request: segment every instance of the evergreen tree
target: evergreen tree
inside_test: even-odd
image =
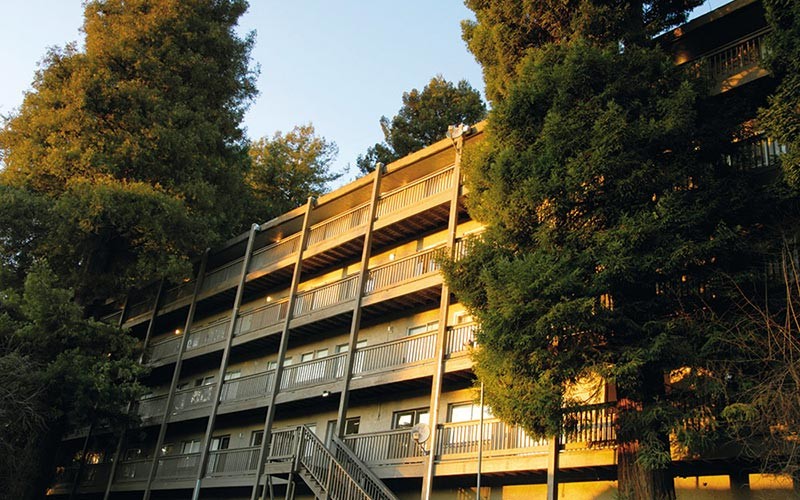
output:
[[[238,232],[242,226],[246,189],[244,178],[249,159],[240,124],[245,107],[254,95],[253,74],[247,66],[253,38],[239,38],[234,31],[237,20],[247,7],[245,0],[95,0],[86,3],[84,30],[87,38],[83,52],[74,45],[48,53],[19,111],[0,129],[0,147],[6,168],[0,174],[2,201],[25,203],[13,210],[38,209],[27,218],[47,231],[3,233],[3,250],[17,259],[48,257],[55,272],[76,288],[82,302],[109,295],[162,274],[187,272],[187,257]]]
[[[297,126],[287,133],[276,132],[272,138],[262,138],[250,145],[251,168],[246,177],[254,196],[253,206],[248,212],[250,217],[260,221],[266,221],[305,203],[309,196],[319,196],[325,192],[329,183],[341,177],[341,173],[330,173],[330,167],[339,152],[336,144],[316,135],[313,125]]]
[[[459,81],[457,86],[440,76],[435,76],[421,91],[414,89],[402,95],[403,106],[391,120],[383,115],[379,121],[386,141],[371,146],[365,155],[359,156],[356,163],[362,173],[371,172],[377,162],[387,164],[444,138],[449,125],[462,123],[473,124],[483,119],[486,113],[486,108],[479,93],[464,80]]]
[[[710,301],[721,310],[730,307],[734,296],[722,274],[747,269],[757,258],[782,194],[719,161],[735,123],[705,109],[706,89],[652,44],[650,34],[683,19],[689,2],[626,3],[616,10],[602,2],[581,2],[572,11],[539,12],[538,4],[511,2],[476,2],[478,21],[464,32],[479,60],[488,43],[494,53],[509,47],[520,52],[489,58],[484,70],[493,104],[484,141],[464,158],[469,212],[488,228],[464,260],[444,266],[449,284],[480,322],[475,370],[486,387],[486,398],[496,415],[540,435],[556,435],[562,424],[562,409],[585,403],[567,390],[586,378],[611,382],[617,390],[618,480],[622,498],[673,498],[669,435],[681,432],[687,419],[720,411],[722,387],[709,376],[711,331],[699,327]],[[518,18],[548,25],[525,29],[510,21],[522,12]]]

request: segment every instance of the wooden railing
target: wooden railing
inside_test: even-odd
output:
[[[784,145],[779,143],[773,139],[763,135],[758,135],[735,143],[736,149],[735,153],[726,157],[727,163],[733,167],[744,170],[777,166],[779,157],[787,153],[789,149]]]
[[[175,413],[201,408],[211,405],[214,389],[217,383],[212,383],[201,386],[182,390],[176,392],[173,399],[172,410]]]
[[[354,275],[323,286],[301,292],[296,295],[293,316],[297,317],[354,299],[356,295],[357,289],[358,276]]]
[[[200,453],[184,454],[160,457],[157,462],[156,479],[163,480],[169,480],[194,479],[197,475],[200,457]]]
[[[194,280],[188,280],[169,289],[164,292],[161,302],[163,307],[183,299],[191,297],[194,292],[195,284]]]
[[[280,241],[254,251],[251,257],[248,272],[252,272],[295,253],[298,251],[301,239],[299,234],[295,234]]]
[[[369,202],[368,202],[326,220],[311,227],[309,231],[307,244],[309,247],[313,245],[334,237],[344,234],[348,231],[367,224],[369,217]]]
[[[577,445],[585,445],[580,447],[593,448],[613,447],[616,442],[616,408],[610,403],[591,405],[581,408],[568,410],[564,413],[562,421],[562,432],[561,443],[567,445],[572,445],[571,448],[575,449]]]
[[[744,70],[754,68],[760,65],[764,58],[766,49],[765,42],[769,29],[765,28],[710,52],[701,56],[703,70],[715,81],[720,82]]]
[[[238,401],[242,401],[258,397],[262,397],[270,393],[276,371],[272,370],[252,375],[224,381],[221,392],[220,400],[221,404]]]
[[[268,455],[268,459],[273,460],[280,460],[289,459],[294,456],[297,446],[298,431],[296,427],[272,430]]]
[[[338,380],[344,377],[346,353],[341,353],[335,355],[319,359],[309,361],[285,367],[280,382],[280,390],[285,391],[332,381]]]
[[[188,351],[223,341],[225,338],[230,318],[224,318],[210,324],[201,326],[191,330],[187,341],[186,350]]]
[[[335,460],[338,462],[347,473],[350,479],[361,486],[367,493],[371,499],[396,499],[396,497],[363,461],[342,441],[335,434],[331,438],[331,450]]]
[[[177,355],[180,348],[180,341],[182,341],[183,337],[182,335],[175,335],[167,339],[153,344],[148,349],[148,353],[145,360],[150,363]]]
[[[161,416],[165,413],[167,396],[166,394],[144,399],[142,399],[136,402],[135,413],[142,419],[147,419]]]
[[[136,460],[120,461],[115,473],[114,480],[115,483],[135,482],[147,480],[150,471],[151,461],[150,459],[140,459]]]
[[[434,355],[436,346],[436,333],[430,333],[405,338],[359,349],[355,353],[353,373],[358,374],[409,364],[432,359]]]
[[[370,270],[364,288],[364,295],[369,295],[377,291],[388,288],[401,282],[439,271],[440,267],[439,260],[445,247],[440,246],[382,265]]]
[[[481,438],[483,442],[482,449],[484,456],[516,455],[533,451],[546,452],[548,442],[544,439],[536,439],[529,436],[521,427],[509,425],[497,419],[486,419],[483,424],[483,433],[481,434],[480,421],[474,421],[459,423],[445,423],[440,426],[437,450],[437,454],[441,457],[452,455],[477,454]]]
[[[79,486],[83,488],[90,487],[105,486],[108,481],[111,465],[110,463],[101,463],[97,464],[85,464],[81,476]],[[78,465],[72,465],[58,472],[55,482],[56,488],[65,489],[71,488],[76,478],[79,469]]]
[[[210,451],[205,473],[206,477],[213,476],[233,476],[250,475],[255,474],[257,469],[260,446],[252,446],[254,447]]]
[[[445,355],[449,356],[456,353],[466,353],[475,341],[475,333],[477,329],[477,324],[473,323],[466,324],[448,327],[446,335],[445,348]]]
[[[130,306],[128,311],[127,318],[134,318],[141,315],[146,313],[151,310],[153,299],[145,299]]]
[[[433,173],[427,176],[383,194],[380,197],[377,208],[377,217],[381,217],[410,206],[436,194],[443,192],[453,186],[453,177],[454,167],[449,167]]]
[[[123,310],[118,310],[100,318],[101,323],[102,322],[113,326],[117,326],[122,315]]]
[[[276,302],[270,303],[255,309],[242,313],[237,319],[234,331],[234,335],[240,335],[255,331],[278,324],[285,319],[288,308],[288,299],[283,299]]]
[[[343,441],[362,461],[371,466],[393,465],[411,463],[421,463],[425,456],[425,450],[412,437],[412,432],[410,428],[345,436]]]
[[[241,275],[244,258],[242,257],[235,260],[224,264],[224,265],[210,271],[205,276],[202,283],[201,292],[205,292],[213,289],[229,281],[231,281]]]

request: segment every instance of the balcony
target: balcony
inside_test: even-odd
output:
[[[419,445],[413,438],[411,428],[377,432],[345,436],[344,441],[355,454],[364,462],[372,468],[378,468],[411,464],[423,464],[426,454],[423,446]]]
[[[322,286],[300,292],[296,295],[293,310],[293,318],[300,318],[316,312],[353,301],[356,297],[357,291],[358,275],[353,275]]]
[[[153,364],[157,362],[161,362],[177,356],[180,348],[180,343],[183,339],[183,335],[176,335],[152,344],[148,349],[145,359],[148,364]]]
[[[218,450],[214,450],[209,452],[208,460],[205,473],[205,477],[211,478],[236,477],[254,475],[256,472],[260,450],[260,446],[254,446],[245,448]]]
[[[172,404],[172,414],[175,415],[181,413],[205,408],[211,406],[216,383],[212,383],[201,386],[177,391],[174,396]]]
[[[369,213],[370,203],[368,202],[328,219],[311,227],[309,231],[307,247],[311,248],[324,242],[338,238],[356,229],[363,229],[369,221]]]
[[[295,254],[299,251],[301,239],[299,234],[294,235],[256,250],[252,254],[248,269],[248,273],[254,273],[258,271],[261,274],[265,274],[274,268],[274,265]]]
[[[762,65],[767,48],[765,43],[769,28],[765,28],[703,55],[699,59],[702,70],[714,83],[713,93],[721,93],[761,77],[765,76],[769,73]]]
[[[231,403],[247,401],[256,398],[264,397],[270,393],[274,382],[275,370],[268,371],[234,379],[223,382],[220,398],[221,405]]]
[[[99,463],[97,464],[86,464],[83,469],[79,487],[81,491],[101,491],[107,484],[109,476],[111,463]],[[78,466],[74,465],[59,470],[56,476],[56,480],[52,490],[53,493],[67,493],[71,491],[78,472]]]
[[[197,327],[191,330],[187,341],[186,349],[187,353],[204,347],[219,343],[225,340],[228,327],[230,322],[230,318],[224,318],[209,324]]]
[[[345,367],[346,353],[343,353],[319,359],[303,362],[298,364],[285,367],[280,382],[280,391],[285,392],[316,385],[333,382],[340,380],[344,377]]]
[[[155,477],[156,480],[163,481],[169,481],[192,480],[196,478],[199,466],[200,453],[189,453],[169,456],[163,456],[158,459]]]
[[[445,192],[453,187],[454,175],[454,167],[449,167],[422,178],[381,195],[379,199],[376,214],[378,218],[383,218],[419,203],[426,199]]]
[[[148,459],[138,459],[136,460],[129,460],[120,462],[116,470],[114,478],[114,484],[124,484],[144,482],[148,479],[152,460]]]
[[[166,409],[166,405],[167,395],[165,394],[137,401],[134,411],[143,421],[163,416]]]

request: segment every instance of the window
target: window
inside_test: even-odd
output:
[[[314,353],[312,352],[307,352],[309,353],[305,353],[301,354],[301,356],[300,363],[310,361],[314,359]]]
[[[480,405],[469,402],[457,403],[449,405],[448,412],[448,422],[466,422],[480,419]],[[492,418],[492,413],[489,407],[484,406],[483,414],[484,418]]]
[[[145,454],[141,448],[130,448],[125,451],[124,457],[124,461],[128,461],[137,460],[145,458]]]
[[[259,446],[263,443],[264,434],[263,430],[256,430],[251,432],[250,441],[250,447]]]
[[[429,422],[429,408],[417,408],[419,409],[405,410],[393,413],[392,428],[395,429],[409,428],[421,423],[428,424]]]
[[[226,470],[227,455],[219,453],[213,453],[216,451],[229,449],[230,435],[212,437],[210,444],[210,453],[208,457],[207,471],[210,473],[224,473]]]
[[[241,372],[240,370],[236,370],[234,371],[230,371],[225,373],[224,377],[224,381],[228,381],[240,378],[241,376]]]
[[[466,311],[457,312],[454,316],[455,324],[458,325],[472,323],[473,319],[471,315]]]
[[[272,371],[277,369],[277,361],[268,361],[267,363],[266,370],[268,371]]]
[[[345,420],[344,431],[344,435],[349,435],[358,434],[360,426],[360,417],[353,417]]]
[[[438,330],[439,324],[438,320],[421,325],[415,326],[408,328],[407,333],[408,336],[411,336],[430,332],[434,332]]]
[[[337,354],[344,353],[348,352],[349,348],[349,343],[340,344],[335,347],[335,351]],[[356,346],[356,350],[366,347],[368,342],[365,338],[364,340],[358,340]]]
[[[189,440],[183,441],[181,449],[181,453],[184,454],[195,453],[199,453],[200,449],[200,444],[201,444],[199,439],[193,439]]]

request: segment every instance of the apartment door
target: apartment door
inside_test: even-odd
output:
[[[223,474],[227,471],[225,469],[226,455],[219,451],[228,449],[230,442],[230,435],[226,435],[222,436],[212,437],[209,448],[210,451],[208,461],[208,466],[207,470],[209,474]]]

